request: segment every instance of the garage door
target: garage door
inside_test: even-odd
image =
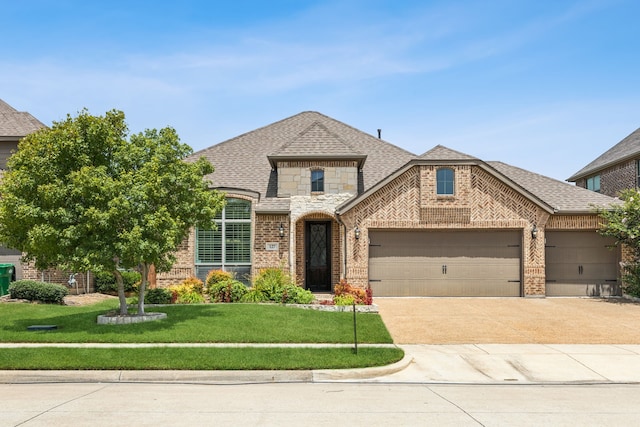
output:
[[[374,296],[521,296],[521,232],[517,231],[394,231],[370,230],[369,267],[369,277]]]
[[[606,238],[593,231],[547,231],[545,255],[546,269],[546,296],[604,296],[621,295],[621,289],[617,279],[618,273],[619,250],[615,246],[615,240],[611,238]]]

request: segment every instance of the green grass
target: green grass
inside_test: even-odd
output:
[[[126,325],[97,325],[96,318],[117,306],[110,301],[89,306],[75,307],[38,304],[0,304],[0,342],[117,343],[199,343],[218,342],[241,343],[245,342],[264,343],[353,343],[353,314],[346,312],[324,312],[270,304],[224,304],[180,305],[148,308],[147,312],[157,311],[167,313],[168,318],[164,320]],[[358,343],[393,343],[391,338],[379,315],[371,313],[358,313],[357,318]],[[59,329],[50,331],[27,331],[29,325],[57,325]]]
[[[402,350],[395,348],[359,348],[356,356],[351,348],[322,348],[318,349],[300,348],[168,348],[158,348],[98,349],[74,348],[0,349],[0,369],[11,370],[23,369],[34,370],[188,370],[284,370],[359,368],[386,365],[400,360],[403,356]]]
[[[353,313],[314,311],[272,304],[225,304],[183,305],[147,308],[147,312],[157,311],[167,313],[168,319],[137,324],[115,325],[97,325],[97,316],[117,308],[117,302],[108,301],[93,305],[80,307],[36,304],[0,304],[0,342],[7,343],[305,343],[353,343]],[[81,370],[88,369],[128,369],[231,370],[253,369],[260,370],[287,370],[354,368],[387,365],[403,358],[402,350],[395,348],[360,348],[357,355],[349,348],[173,348],[164,347],[142,348],[55,348],[16,348],[0,349],[0,369],[38,369],[42,370],[65,369]],[[370,313],[358,313],[357,318],[358,343],[393,343],[391,338],[379,315]],[[58,325],[58,330],[44,331],[27,331],[29,325]]]

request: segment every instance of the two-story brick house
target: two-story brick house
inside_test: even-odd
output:
[[[574,182],[577,186],[614,197],[618,196],[621,190],[640,188],[640,128],[639,128],[570,177],[567,181]]]
[[[45,127],[46,126],[29,113],[19,111],[0,99],[0,178],[7,166],[7,160],[17,149],[19,140],[31,133]],[[22,266],[20,262],[21,252],[0,245],[0,263],[8,263],[16,265],[16,279],[22,278]]]
[[[620,250],[608,248],[614,243],[596,233],[599,223],[592,206],[609,206],[615,199],[499,162],[487,162],[439,145],[419,156],[316,112],[304,112],[194,153],[193,158],[204,156],[217,168],[211,176],[212,187],[227,192],[228,205],[218,218],[218,230],[195,230],[178,252],[178,262],[172,272],[158,276],[160,284],[173,281],[191,272],[203,279],[211,268],[224,268],[245,278],[265,267],[286,268],[301,286],[316,291],[330,291],[341,277],[358,286],[371,285],[376,296],[519,296],[619,294],[618,269]]]

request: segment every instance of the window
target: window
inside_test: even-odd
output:
[[[596,192],[600,193],[600,175],[596,175],[587,179],[587,189]]]
[[[436,176],[437,182],[437,195],[454,195],[454,170],[450,168],[442,168],[437,170]]]
[[[251,201],[229,198],[225,207],[215,218],[217,230],[196,229],[196,265],[198,277],[205,276],[210,269],[221,269],[235,272],[238,279],[245,281],[251,270]]]
[[[324,171],[322,170],[312,170],[311,173],[311,191],[314,192],[324,192]]]
[[[639,188],[640,188],[640,160],[636,160],[636,187]]]

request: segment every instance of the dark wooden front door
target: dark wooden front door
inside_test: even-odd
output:
[[[331,292],[331,222],[307,222],[305,235],[306,239],[306,288],[314,292]]]

